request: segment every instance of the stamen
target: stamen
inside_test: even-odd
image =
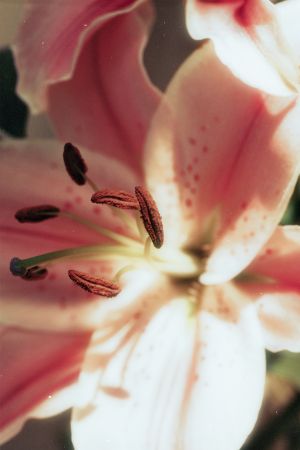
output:
[[[156,204],[150,193],[145,188],[141,186],[137,186],[135,189],[135,193],[140,206],[141,217],[143,221],[145,227],[151,239],[153,244],[156,248],[160,248],[163,244],[164,237],[162,220],[160,215]]]
[[[39,266],[34,266],[26,271],[26,272],[22,277],[22,279],[32,281],[41,280],[45,278],[48,274],[48,272],[46,268],[43,268]]]
[[[32,223],[39,222],[53,218],[57,217],[60,211],[57,207],[50,205],[41,205],[37,206],[29,207],[18,210],[15,214],[15,217],[19,222],[24,223]]]
[[[84,174],[87,172],[87,167],[85,162],[81,155],[80,150],[71,143],[65,143],[64,148],[63,157],[66,169],[73,181],[79,185],[84,185],[86,182],[86,178]]]
[[[135,210],[139,209],[139,203],[134,195],[125,191],[120,190],[118,191],[104,189],[95,193],[94,193],[90,200],[94,203],[110,205],[117,208],[126,209],[135,209]]]
[[[69,270],[68,274],[71,280],[82,288],[86,290],[91,293],[102,296],[109,297],[114,297],[120,293],[120,287],[116,284],[104,279],[91,276],[91,275],[75,270]]]

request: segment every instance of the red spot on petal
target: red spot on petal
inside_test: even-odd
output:
[[[65,209],[69,210],[73,208],[73,204],[71,202],[67,201],[66,202],[65,201],[63,205],[64,209]]]
[[[188,208],[192,206],[192,200],[189,198],[187,198],[185,202],[186,207],[188,207]]]
[[[81,204],[82,202],[82,197],[80,196],[76,196],[75,199],[75,201],[77,204]]]
[[[192,172],[193,168],[191,164],[190,163],[187,167],[187,170],[190,174]]]
[[[201,125],[200,128],[201,131],[205,132],[207,129],[206,125]]]
[[[241,203],[241,209],[243,209],[243,210],[247,208],[247,203],[248,202],[244,201]]]
[[[200,178],[199,174],[195,174],[193,178],[195,179],[193,180],[197,182],[201,179]]]
[[[209,150],[207,146],[205,144],[202,148],[202,152],[205,153],[207,153]]]
[[[195,144],[196,146],[196,139],[192,137],[191,136],[188,140],[190,144],[194,146]]]
[[[95,215],[99,215],[101,211],[101,208],[96,206],[92,208],[92,210]]]

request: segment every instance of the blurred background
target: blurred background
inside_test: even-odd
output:
[[[257,425],[242,450],[300,450],[300,357],[295,354],[284,352],[276,354],[267,354],[268,370],[265,398]],[[159,88],[164,89],[176,69],[198,44],[187,36],[185,27],[182,0],[156,0],[157,17],[150,40],[145,53],[145,63],[151,79]],[[42,136],[51,135],[51,129],[44,117],[29,118],[26,106],[14,93],[17,77],[11,52],[5,45],[7,41],[7,36],[13,36],[16,21],[12,22],[2,15],[2,7],[9,4],[16,20],[20,16],[20,10],[17,0],[0,0],[0,14],[1,19],[0,40],[0,136],[7,134],[19,138],[28,135]],[[47,420],[31,420],[15,438],[1,447],[1,450],[69,450],[73,448],[70,439],[70,411]],[[283,220],[284,224],[300,224],[300,189],[298,184]]]

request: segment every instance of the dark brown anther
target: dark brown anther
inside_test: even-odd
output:
[[[19,222],[24,223],[28,222],[31,223],[39,222],[53,218],[57,217],[60,211],[57,207],[50,205],[40,205],[38,206],[29,207],[18,210],[15,214],[15,217]]]
[[[106,204],[117,208],[126,209],[130,209],[139,210],[139,203],[134,195],[125,191],[121,191],[108,190],[104,189],[95,193],[94,193],[90,200],[94,203],[101,204]]]
[[[107,297],[114,297],[120,293],[120,287],[116,284],[104,279],[91,276],[91,275],[75,270],[69,270],[68,274],[71,280],[82,288],[86,290],[91,293],[102,296]]]
[[[66,169],[69,175],[75,183],[79,185],[83,185],[86,183],[86,179],[84,175],[87,171],[87,167],[84,160],[81,155],[77,147],[70,143],[65,143],[64,148],[63,157]]]
[[[139,203],[141,215],[144,225],[153,243],[156,248],[160,248],[163,244],[164,236],[162,220],[156,204],[154,200],[148,190],[141,186],[136,186],[135,191],[136,197]]]
[[[46,268],[43,268],[39,266],[34,266],[26,270],[24,275],[20,276],[22,277],[22,279],[30,281],[36,281],[44,279],[47,276],[48,272]]]

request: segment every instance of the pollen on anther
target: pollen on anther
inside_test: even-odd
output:
[[[112,190],[105,189],[96,192],[92,195],[91,200],[93,203],[110,205],[117,208],[126,209],[132,209],[136,210],[139,209],[139,204],[135,196],[128,192],[120,190]]]
[[[153,244],[156,248],[160,248],[163,244],[164,238],[164,234],[162,220],[156,204],[154,200],[148,190],[141,186],[136,186],[135,191],[136,197],[139,203],[141,215],[145,228],[149,235],[151,239]]]
[[[106,297],[113,297],[119,294],[121,290],[118,284],[117,284],[105,279],[93,276],[89,274],[75,270],[68,270],[68,276],[72,281],[83,289],[93,294]]]

